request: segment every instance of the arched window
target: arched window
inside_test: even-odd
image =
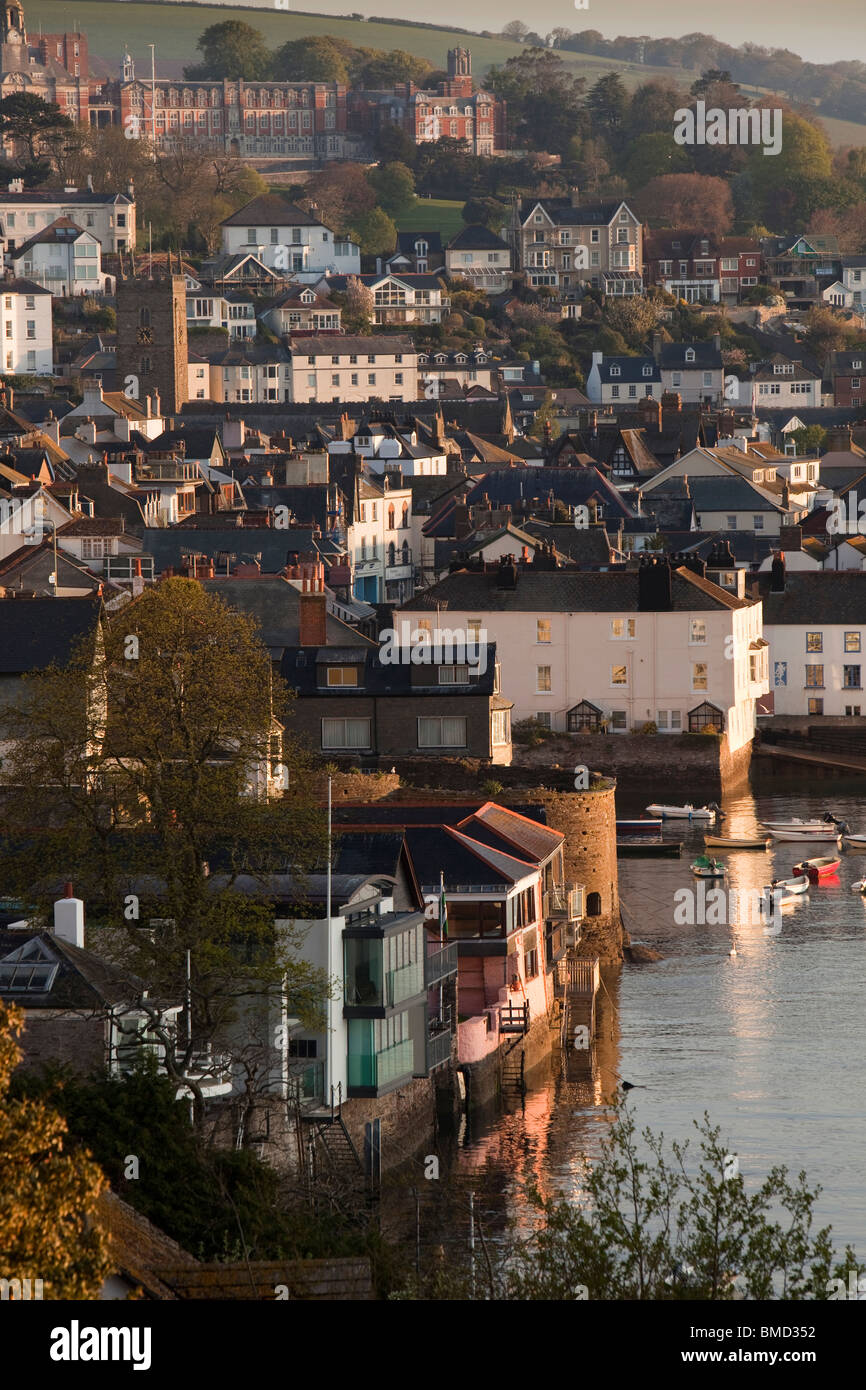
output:
[[[408,541],[404,540],[402,547],[402,562],[404,565],[408,565],[410,560],[410,554]]]
[[[148,357],[143,357],[140,361],[140,371],[141,375],[148,375],[151,371],[151,359]]]
[[[388,546],[388,567],[394,567],[396,563],[396,547],[394,542],[390,542]]]
[[[149,308],[144,307],[139,310],[139,327],[151,327],[151,312]]]
[[[392,502],[388,507],[388,529],[391,530],[395,529],[395,508]]]
[[[594,891],[587,894],[586,911],[588,916],[593,917],[601,915],[602,908],[601,897],[600,893]]]
[[[409,512],[409,507],[408,502],[403,502],[402,511],[401,529],[407,529],[409,524],[408,516]]]

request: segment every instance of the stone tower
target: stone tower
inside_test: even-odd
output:
[[[448,51],[447,60],[448,65],[447,69],[450,80],[462,77],[471,77],[471,52],[467,49],[459,47]]]
[[[29,66],[29,51],[23,9],[18,0],[6,0],[3,10],[3,26],[0,38],[0,68],[3,72],[16,71]]]
[[[147,397],[159,393],[162,414],[176,415],[188,397],[188,360],[185,276],[171,271],[170,262],[168,271],[151,279],[142,277],[118,278],[116,289],[117,313],[117,366],[118,388],[145,405]]]
[[[124,84],[135,80],[135,70],[134,61],[129,52],[128,47],[125,47],[121,67],[121,80]]]

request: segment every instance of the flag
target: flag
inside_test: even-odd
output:
[[[444,875],[440,873],[439,923],[440,931],[440,938],[444,941],[447,937],[447,908],[444,884]]]

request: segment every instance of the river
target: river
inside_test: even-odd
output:
[[[778,934],[767,934],[760,921],[713,925],[673,921],[677,891],[697,888],[689,864],[703,849],[703,828],[671,821],[664,835],[685,840],[681,859],[620,859],[620,895],[638,928],[632,935],[663,953],[661,962],[607,972],[592,1071],[576,1082],[564,1079],[556,1064],[531,1081],[527,1095],[496,1114],[471,1119],[454,1149],[450,1174],[463,1194],[476,1186],[489,1211],[529,1220],[523,1184],[533,1180],[542,1191],[578,1195],[586,1162],[593,1160],[610,1119],[606,1106],[622,1078],[642,1087],[629,1095],[639,1125],[662,1131],[668,1139],[686,1139],[706,1109],[720,1128],[750,1188],[758,1185],[773,1165],[784,1164],[824,1188],[816,1212],[817,1225],[832,1223],[838,1251],[849,1241],[866,1253],[866,1118],[863,1035],[866,994],[866,900],[851,890],[852,881],[866,874],[866,853],[845,851],[838,877],[816,887],[783,914]],[[866,832],[864,782],[795,782],[775,778],[738,791],[723,801],[725,834],[755,834],[760,820],[818,817],[828,808],[847,819],[853,832]],[[774,877],[788,876],[799,858],[832,851],[832,844],[812,851],[805,845],[781,844],[769,852],[727,852],[728,888],[759,889]],[[619,816],[636,815],[652,797],[623,796],[616,805]]]

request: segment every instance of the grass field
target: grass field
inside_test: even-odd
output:
[[[88,38],[94,73],[116,76],[125,44],[129,46],[140,76],[150,74],[150,43],[156,44],[157,73],[171,77],[180,76],[184,66],[193,64],[200,58],[195,44],[206,27],[234,18],[259,29],[272,49],[291,39],[326,34],[344,38],[356,45],[384,49],[400,48],[430,60],[436,67],[444,67],[448,47],[467,45],[472,51],[474,72],[480,76],[492,65],[503,63],[521,49],[519,44],[456,33],[444,26],[441,30],[336,18],[330,16],[277,10],[272,0],[241,6],[137,3],[126,0],[26,0],[28,31],[59,32],[76,25]],[[573,72],[584,77],[588,85],[607,72],[615,69],[629,89],[656,77],[687,88],[697,74],[681,70],[615,62],[590,55],[562,52],[561,56]],[[866,145],[866,125],[827,118],[825,124],[834,145]]]
[[[402,231],[439,231],[442,236],[443,244],[454,236],[464,226],[461,214],[463,200],[456,201],[421,197],[417,199],[415,206],[409,213],[400,215],[398,228]]]

